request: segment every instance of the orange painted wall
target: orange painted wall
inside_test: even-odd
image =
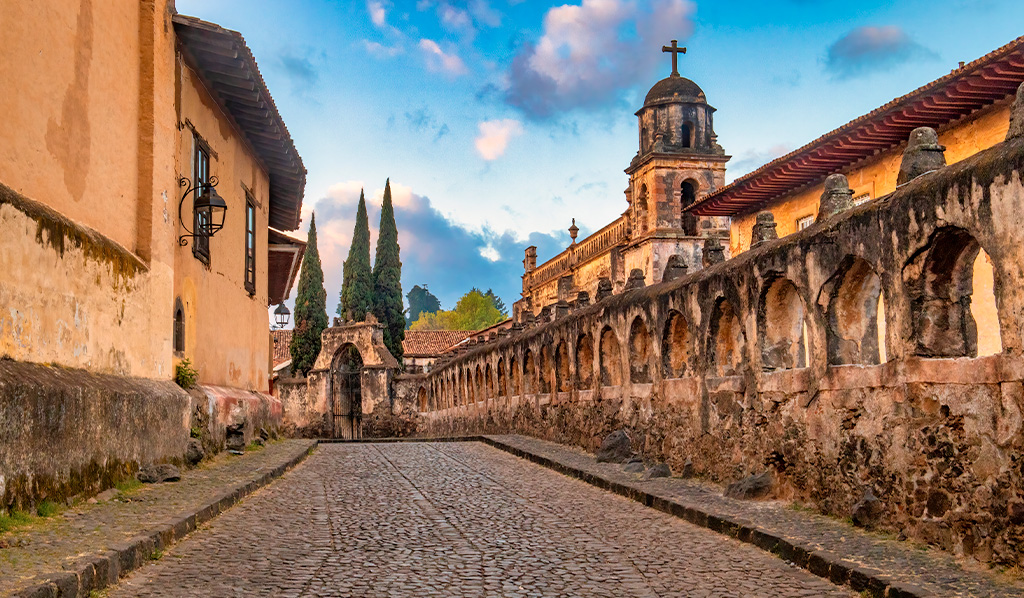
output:
[[[179,55],[175,76],[180,80],[180,120],[175,160],[177,176],[193,177],[193,129],[211,146],[210,174],[219,178],[218,192],[228,205],[224,227],[210,239],[210,262],[208,266],[194,256],[191,243],[175,251],[174,295],[181,298],[185,313],[185,351],[175,358],[187,357],[197,366],[201,383],[266,391],[269,372],[269,326],[267,314],[267,241],[269,194],[269,178],[241,134],[225,116],[204,84]],[[251,295],[244,289],[246,188],[256,201],[256,293]],[[191,228],[190,199],[185,202],[186,225]]]
[[[1010,101],[1006,100],[989,107],[967,119],[953,124],[940,131],[939,140],[947,148],[945,153],[947,164],[952,164],[1003,141],[1009,128]],[[847,176],[855,198],[866,193],[874,200],[895,190],[904,145],[876,157],[845,172]],[[798,231],[797,222],[803,217],[816,216],[824,182],[791,194],[774,201],[762,209],[773,213],[780,237]],[[749,249],[752,229],[757,213],[753,213],[733,218],[730,233],[732,256]]]

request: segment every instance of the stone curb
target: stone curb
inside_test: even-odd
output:
[[[19,598],[88,598],[92,590],[99,590],[117,583],[119,578],[147,563],[154,552],[164,550],[183,539],[198,527],[225,511],[256,490],[270,483],[301,462],[315,449],[318,443],[313,440],[309,448],[254,480],[240,484],[213,501],[191,512],[160,523],[155,528],[135,537],[100,554],[87,555],[77,560],[64,571],[49,574],[40,582],[15,592],[12,596]]]
[[[844,562],[836,554],[800,544],[757,526],[751,522],[701,510],[652,494],[633,486],[614,481],[508,444],[487,436],[466,437],[465,440],[475,440],[605,490],[618,494],[652,508],[729,537],[751,544],[773,554],[837,585],[845,585],[856,591],[878,598],[936,598],[936,595],[911,584],[891,579],[880,571]]]

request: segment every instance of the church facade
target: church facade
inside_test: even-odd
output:
[[[536,248],[532,246],[525,251],[522,299],[514,304],[514,317],[519,321],[546,316],[553,310],[580,306],[605,293],[619,293],[628,286],[631,277],[649,284],[663,281],[668,269],[674,274],[702,269],[705,244],[716,246],[729,237],[729,218],[692,215],[687,208],[724,186],[726,163],[730,158],[718,143],[713,124],[714,109],[699,86],[674,70],[672,74],[652,87],[638,113],[639,149],[626,170],[630,182],[625,192],[627,208],[619,218],[577,243],[575,225],[570,231],[574,240],[567,249],[538,266]]]

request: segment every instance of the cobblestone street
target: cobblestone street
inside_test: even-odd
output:
[[[280,480],[258,492],[111,589],[109,596],[410,596],[537,596],[824,597],[853,595],[753,547],[698,527],[478,443],[322,444],[308,460]]]

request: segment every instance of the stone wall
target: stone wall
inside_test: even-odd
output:
[[[0,464],[0,512],[12,508],[27,508],[42,500],[60,501],[72,496],[85,497],[102,490],[133,473],[139,466],[155,462],[180,461],[184,454],[189,436],[190,397],[172,382],[91,373],[83,370],[0,360]]]
[[[823,220],[798,233],[764,243],[732,259],[674,281],[614,295],[558,319],[464,351],[422,378],[427,403],[422,434],[521,432],[593,450],[604,435],[620,426],[632,429],[646,458],[668,461],[677,471],[689,459],[699,474],[724,483],[768,469],[775,474],[776,496],[815,505],[823,512],[845,518],[864,493],[871,490],[885,505],[880,527],[994,564],[1024,564],[1024,464],[1021,427],[1024,404],[1024,292],[1019,283],[1023,269],[1024,139],[1018,138],[919,178],[884,197]],[[1001,352],[979,358],[974,266],[980,256],[990,259]]]

